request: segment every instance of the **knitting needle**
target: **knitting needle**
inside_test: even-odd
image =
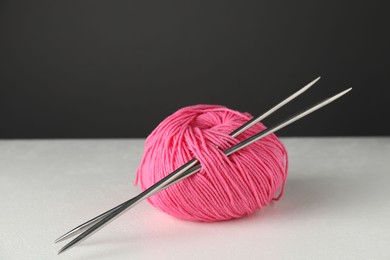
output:
[[[170,183],[161,183],[163,186],[159,187],[158,185],[153,189],[148,192],[136,196],[137,200],[130,200],[126,202],[124,206],[117,210],[109,214],[102,219],[84,232],[62,248],[58,253],[59,254],[64,251],[68,249],[98,230],[123,213],[137,204],[142,200],[154,194],[160,188],[164,187],[164,189],[172,185],[181,179],[187,178],[199,170],[202,166],[198,165],[191,170],[180,175],[176,179]],[[349,88],[333,96],[322,101],[298,114],[285,120],[280,123],[257,134],[243,141],[224,151],[224,153],[228,156],[236,152],[258,140],[270,134],[275,132],[296,121],[332,102],[349,92],[353,88]]]
[[[245,140],[225,150],[224,154],[228,156],[255,142],[270,134],[275,132],[296,121],[315,111],[324,106],[334,101],[349,92],[353,88],[350,88],[345,90],[334,96],[320,102],[308,109],[291,117],[272,127],[264,130]],[[174,180],[165,186],[161,190],[153,192],[150,196],[151,196],[168,187],[192,175],[201,169],[201,165],[197,164],[189,170],[179,176]]]
[[[261,121],[285,105],[303,93],[316,83],[316,82],[320,80],[320,77],[318,77],[312,81],[296,92],[276,105],[260,116],[252,119],[247,122],[228,135],[235,137],[237,136],[255,124]],[[61,236],[55,240],[55,243],[66,239],[84,229],[95,222],[100,219],[104,216],[123,206],[125,202],[119,205],[80,225]],[[196,159],[192,159],[182,166],[167,176],[177,175],[184,172],[194,166],[199,161]]]

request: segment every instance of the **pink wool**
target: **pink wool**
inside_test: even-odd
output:
[[[148,201],[157,208],[175,217],[186,220],[210,222],[242,217],[252,213],[274,200],[278,200],[283,194],[288,168],[287,152],[284,146],[276,136],[272,134],[252,144],[229,156],[224,155],[222,151],[243,140],[263,130],[265,126],[259,123],[235,138],[228,136],[231,132],[253,117],[247,113],[241,113],[222,106],[212,105],[196,105],[180,109],[160,123],[157,127],[146,139],[144,154],[134,182],[140,184],[143,191],[194,157],[200,161],[202,167],[199,172],[184,180],[149,198]]]

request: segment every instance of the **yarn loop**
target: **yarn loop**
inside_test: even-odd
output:
[[[288,161],[286,148],[275,135],[271,134],[241,150],[229,156],[224,155],[224,150],[266,128],[260,122],[235,138],[228,136],[231,132],[252,118],[251,114],[238,112],[219,105],[196,105],[180,109],[161,122],[146,139],[143,157],[140,165],[137,171],[135,183],[140,185],[143,191],[194,157],[200,161],[202,167],[199,172],[152,196],[148,200],[153,206],[175,217],[186,220],[210,222],[242,217],[252,213],[282,196],[287,175]]]

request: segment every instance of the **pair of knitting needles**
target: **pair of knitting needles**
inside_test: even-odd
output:
[[[89,236],[116,218],[142,201],[178,182],[192,175],[200,170],[201,166],[196,158],[194,158],[189,161],[138,195],[123,203],[80,225],[55,240],[56,243],[66,239],[86,229],[85,231],[62,248],[58,253],[59,254],[70,248]],[[264,137],[281,129],[290,124],[323,107],[339,98],[351,90],[353,88],[349,88],[308,108],[305,110],[271,127],[264,130],[241,142],[224,151],[224,155],[228,156],[234,153]],[[303,93],[316,83],[321,78],[319,77],[314,80],[260,116],[252,119],[231,133],[230,136],[235,137],[242,133],[255,124],[264,119],[283,106]]]

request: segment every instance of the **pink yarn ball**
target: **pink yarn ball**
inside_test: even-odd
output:
[[[259,123],[235,138],[228,136],[231,132],[253,117],[247,113],[242,113],[217,105],[196,105],[181,109],[165,119],[146,139],[144,154],[134,182],[139,183],[143,191],[194,157],[198,159],[202,166],[201,170],[192,176],[152,196],[148,200],[153,206],[175,217],[186,220],[210,222],[242,217],[250,214],[282,196],[287,175],[287,152],[284,146],[276,136],[272,134],[252,144],[229,156],[223,155],[223,150],[263,130],[265,126]]]

